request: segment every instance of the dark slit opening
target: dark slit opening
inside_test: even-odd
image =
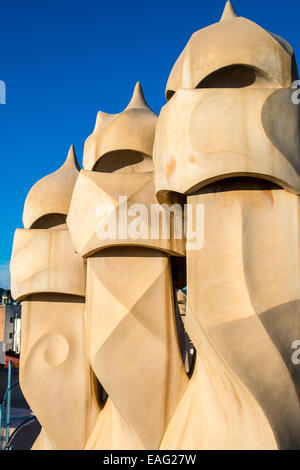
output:
[[[258,78],[262,78],[263,75],[261,71],[251,66],[240,64],[235,64],[228,66],[224,67],[213,72],[207,76],[200,82],[196,88],[240,88],[250,86],[256,82]]]
[[[186,258],[176,257],[171,257],[171,264],[173,287],[175,310],[175,319],[177,336],[182,362],[185,370],[189,378],[191,378],[194,368],[196,353],[196,351],[191,340],[184,327],[186,312]]]

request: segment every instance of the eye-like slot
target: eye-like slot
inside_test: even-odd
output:
[[[66,223],[66,216],[65,214],[55,213],[50,213],[52,214],[47,214],[41,217],[34,222],[30,228],[33,229],[47,229],[61,225]]]
[[[100,409],[103,409],[105,405],[108,398],[108,395],[101,383],[100,383],[92,369],[90,369],[91,377],[92,393],[94,398]]]
[[[198,188],[197,185],[189,190],[189,196],[201,194],[210,194],[222,192],[233,191],[245,190],[250,191],[264,191],[279,190],[283,190],[283,188],[273,181],[267,180],[265,176],[254,175],[242,176],[237,174],[236,176],[221,177],[213,182],[208,184],[202,188]]]
[[[151,157],[140,152],[135,151],[131,150],[116,150],[108,153],[102,156],[96,163],[93,168],[93,171],[105,173],[122,173],[126,174],[135,173],[141,173],[151,171],[153,171],[153,163]]]
[[[178,290],[176,294],[175,303],[175,312],[177,335],[181,354],[181,358],[187,375],[188,375],[190,379],[193,373],[196,355],[196,350],[185,328],[186,308],[187,296],[182,290]]]
[[[229,88],[258,87],[256,88],[272,87],[277,85],[276,81],[269,77],[261,70],[249,65],[241,64],[235,64],[221,68],[213,72],[207,76],[198,84],[196,88]]]
[[[166,95],[166,100],[168,101],[172,98],[175,93],[175,91],[173,90],[167,90]]]
[[[171,263],[172,279],[174,296],[175,316],[176,331],[179,349],[184,368],[190,379],[193,373],[196,355],[196,351],[185,329],[186,303],[187,299],[186,292],[184,292],[186,284],[186,258],[172,256],[170,259]]]

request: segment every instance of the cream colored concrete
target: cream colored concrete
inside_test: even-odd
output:
[[[74,249],[71,242],[71,237],[66,225],[63,225],[51,230],[40,229],[34,230],[26,230],[18,229],[15,233],[11,262],[10,266],[12,281],[12,292],[13,298],[21,300],[29,295],[39,293],[60,293],[85,297],[85,277],[84,262],[82,258],[74,253]]]
[[[198,203],[204,206],[204,244],[201,250],[187,251],[187,278],[188,294],[185,326],[197,352],[195,368],[190,382],[165,434],[160,449],[300,449],[300,408],[299,404],[300,368],[292,362],[292,342],[300,336],[299,279],[299,141],[298,106],[292,104],[290,84],[296,76],[292,51],[285,41],[268,33],[247,20],[236,17],[229,1],[219,23],[194,34],[172,70],[167,87],[168,102],[162,110],[158,119],[154,150],[155,182],[158,199],[162,202],[171,200],[179,193],[188,195],[187,200],[195,212]]]
[[[16,231],[11,262],[12,294],[23,301],[20,381],[25,396],[43,427],[32,449],[300,449],[300,367],[292,362],[292,343],[300,337],[300,317],[299,200],[300,188],[299,107],[291,104],[292,82],[297,76],[292,47],[287,42],[250,21],[237,16],[231,4],[227,2],[220,22],[194,33],[171,71],[166,91],[168,101],[157,118],[146,103],[138,82],[128,107],[119,114],[98,113],[95,129],[85,142],[83,161],[84,170],[80,172],[72,146],[65,164],[59,170],[36,183],[27,196],[23,217],[25,229]],[[187,202],[195,213],[198,203],[204,206],[204,243],[202,249],[186,251],[184,236],[177,241],[173,229],[168,240],[160,230],[156,239],[151,237],[150,206],[159,203]],[[176,331],[175,308],[185,314],[184,325],[197,353],[193,371],[186,351],[181,350],[189,375],[185,371],[178,346],[191,343],[181,326]],[[133,238],[120,221],[127,213],[129,223],[139,215],[140,238]],[[187,300],[182,292],[176,297],[175,287],[184,287],[183,258],[187,256]],[[101,238],[99,228],[108,226],[115,215],[117,231]],[[138,204],[142,204],[146,212],[141,215]],[[119,200],[127,196],[127,207]]]
[[[153,177],[153,172],[129,173],[125,174],[113,173],[114,174],[82,170],[75,186],[67,221],[76,251],[82,256],[89,256],[101,249],[113,246],[142,246],[157,249],[179,256],[185,256],[185,238],[174,239],[174,215],[170,212],[170,238],[163,238],[163,224],[160,222],[160,228],[155,239],[151,232],[151,205],[156,205],[159,210],[159,204],[155,195]],[[134,240],[130,235],[130,225],[138,218],[141,226],[138,231],[142,234]],[[116,231],[110,237],[109,224],[116,220]],[[138,207],[134,208],[134,204],[143,204],[147,212],[146,216],[140,212]],[[107,238],[101,238],[99,231],[99,224],[103,224],[103,232],[107,233]],[[119,203],[119,195],[127,198],[126,202]],[[124,221],[124,217],[127,213],[127,231]],[[135,214],[130,215],[130,206]],[[182,223],[178,223],[184,233]],[[166,210],[162,208],[162,213]]]
[[[33,228],[48,228],[64,221],[67,215],[74,185],[78,176],[79,169],[73,145],[71,146],[68,153],[67,159],[61,168],[40,180],[32,187],[27,196],[25,203],[23,215],[23,224],[26,229]]]
[[[188,383],[181,359],[175,330],[174,307],[172,292],[172,283],[168,256],[157,251],[135,247],[114,247],[103,251],[88,259],[87,282],[87,308],[90,362],[95,373],[107,392],[112,404],[106,403],[104,413],[100,413],[97,425],[89,441],[87,448],[98,449],[157,449],[168,424]],[[109,404],[110,411],[105,410]]]
[[[143,204],[151,216],[151,204],[159,205],[155,196],[153,180],[152,150],[156,117],[145,104],[139,84],[128,108],[114,119],[109,135],[106,127],[102,126],[86,141],[84,163],[95,171],[81,171],[74,190],[67,221],[76,251],[87,259],[87,281],[86,285],[89,356],[92,369],[109,396],[104,408],[100,411],[96,425],[86,445],[86,449],[157,449],[169,422],[183,394],[188,382],[180,356],[175,324],[173,289],[169,257],[166,253],[185,255],[185,240],[165,239],[160,232],[156,240],[151,237],[151,225],[148,217],[141,216],[141,233],[148,232],[146,237],[134,239],[126,231],[122,237],[119,229],[124,229],[124,224],[119,223],[120,214],[124,207],[119,206],[119,196],[127,197],[125,214],[130,215],[130,207],[134,204]],[[104,240],[99,237],[98,226],[107,222],[115,210],[117,231],[114,237],[110,235]],[[91,143],[96,141],[97,146],[93,151],[93,165],[85,163]],[[107,143],[107,134],[111,140],[111,151],[103,150],[103,143]],[[148,124],[151,123],[151,135],[147,134]],[[150,156],[145,161],[144,154]],[[131,220],[129,215],[128,226]]]
[[[188,281],[188,303],[185,326],[197,350],[196,364],[192,378],[163,439],[161,449],[294,449],[300,446],[299,436],[300,422],[299,396],[300,374],[299,367],[291,361],[291,343],[300,336],[300,316],[299,203],[299,198],[279,188],[273,189],[267,182],[241,179],[219,182],[204,189],[197,194],[188,197],[188,202],[195,208],[197,204],[205,204],[205,243],[201,251],[187,251]]]
[[[154,136],[157,117],[155,113],[149,108],[144,98],[142,89],[139,81],[136,85],[131,101],[125,110],[118,114],[108,114],[100,111],[97,116],[96,124],[93,132],[87,139],[84,146],[83,167],[88,170],[95,170],[95,165],[98,171],[106,171],[111,172],[113,155],[109,153],[124,150],[130,150],[128,159],[131,166],[133,162],[134,164],[140,167],[151,170],[151,162]],[[108,158],[108,170],[106,170],[106,155]]]
[[[299,108],[292,103],[291,94],[296,90],[282,89],[255,89],[246,87],[239,89],[215,89],[180,90],[162,110],[158,122],[154,149],[155,181],[157,196],[160,201],[169,200],[171,191],[187,194],[213,181],[233,176],[245,176],[250,175],[274,181],[288,190],[296,193],[300,193],[300,151],[298,134],[299,124]]]
[[[225,5],[225,7],[221,17],[220,21],[229,20],[231,20],[237,17],[237,16],[233,7],[233,6],[230,1],[227,1]]]
[[[41,437],[35,447],[46,449],[83,449],[99,411],[92,396],[90,378],[90,368],[88,363],[87,348],[84,334],[85,330],[85,322],[84,315],[85,307],[84,298],[54,294],[36,294],[27,298],[22,304],[22,344],[20,370],[20,383],[24,395],[47,435],[47,439],[41,443]]]
[[[190,319],[189,331],[197,349],[197,357],[194,371],[188,387],[164,436],[159,450],[167,450],[171,449],[184,450],[260,450],[264,449],[275,450],[277,446],[272,431],[264,414],[252,395],[218,356],[198,325],[193,328]]]
[[[290,88],[297,75],[293,51],[290,45],[281,38],[264,30],[253,22],[235,15],[231,3],[227,2],[221,21],[194,33],[172,70],[167,84],[166,93],[169,102],[163,107],[158,120],[154,149],[155,181],[157,196],[161,202],[169,200],[171,192],[187,194],[213,181],[235,175],[253,175],[276,182],[288,190],[300,194],[300,180],[299,141],[298,137],[299,121],[298,107],[292,103],[291,95],[295,90]]]
[[[20,383],[24,396],[40,422],[42,430],[33,448],[39,450],[80,449],[84,447],[99,412],[99,408],[91,380],[90,366],[88,362],[85,317],[85,267],[84,260],[74,252],[69,232],[66,224],[56,225],[63,220],[57,214],[64,215],[64,220],[69,209],[70,197],[78,172],[75,154],[71,146],[67,161],[58,171],[38,182],[29,193],[24,207],[24,222],[32,229],[16,230],[10,267],[12,294],[16,300],[22,300],[22,339],[20,369]],[[47,228],[34,229],[37,221],[39,227],[47,226]]]
[[[31,449],[32,450],[56,450],[52,443],[51,442],[47,434],[43,428],[42,428],[40,433]]]
[[[225,180],[216,185],[205,188],[197,195],[188,197],[189,202],[194,206],[198,203],[205,204],[205,243],[201,251],[187,252],[188,287],[188,306],[186,320],[186,328],[199,354],[197,360],[201,361],[203,356],[198,346],[204,335],[211,346],[211,354],[219,357],[228,370],[229,377],[238,377],[256,401],[255,410],[264,415],[270,431],[255,431],[257,438],[250,437],[254,447],[271,445],[270,436],[268,442],[263,440],[273,432],[278,448],[285,449],[300,448],[300,408],[299,404],[300,368],[291,361],[293,340],[300,337],[300,275],[299,240],[300,212],[299,197],[288,193],[281,189],[270,189],[267,182],[229,182]],[[260,423],[262,418],[246,426],[243,433],[233,427],[241,419],[244,426],[245,407],[249,406],[250,398],[240,397],[231,400],[232,408],[241,403],[240,414],[231,419],[231,432],[236,444],[232,447],[237,449],[249,435],[254,425]],[[209,395],[201,382],[202,392],[207,400]],[[219,396],[225,397],[220,387],[215,386]],[[219,427],[226,433],[224,424]],[[205,445],[214,445],[213,440]]]
[[[230,14],[231,7],[228,1],[220,22],[213,24],[194,33],[176,62],[169,77],[166,89],[167,100],[180,89],[193,89],[197,87],[207,85],[203,81],[213,73],[229,66],[245,64],[253,73],[253,78],[248,85],[269,88],[290,87],[293,81],[297,78],[293,64],[293,49],[285,40],[265,30],[250,20]]]

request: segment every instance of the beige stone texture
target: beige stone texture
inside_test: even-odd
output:
[[[169,259],[167,255],[147,248],[129,247],[115,247],[101,252],[88,259],[87,280],[87,308],[90,362],[94,371],[110,398],[99,416],[97,424],[86,448],[95,449],[157,449],[168,424],[188,383],[181,359],[175,330],[174,305]]]
[[[210,87],[223,88],[224,84],[218,78],[229,78],[224,87],[237,88],[241,86],[248,86],[270,88],[290,87],[297,77],[293,49],[285,40],[274,34],[267,31],[255,23],[243,17],[237,17],[228,1],[220,21],[198,31],[193,34],[177,60],[172,70],[167,83],[166,92],[167,100],[180,89],[206,88]],[[223,73],[220,77],[220,71],[225,72],[225,77]]]
[[[92,389],[85,334],[85,307],[84,298],[66,295],[50,294],[36,294],[27,298],[22,303],[22,343],[20,369],[20,384],[25,397],[42,426],[43,432],[33,448],[43,450],[74,450],[83,449],[99,411],[92,393]]]
[[[83,448],[99,411],[96,398],[93,394],[87,353],[85,321],[85,271],[83,259],[73,251],[67,226],[49,229],[25,230],[17,230],[15,237],[11,265],[11,275],[12,291],[15,299],[22,300],[22,328],[20,374],[20,385],[26,399],[42,426],[42,431],[32,449],[47,450],[81,449]]]
[[[33,447],[37,450],[50,450],[83,449],[99,412],[98,402],[93,388],[91,370],[88,362],[85,320],[85,261],[75,253],[67,226],[64,222],[69,208],[70,198],[79,171],[73,147],[71,147],[66,161],[62,167],[54,173],[38,182],[29,193],[25,204],[23,217],[25,226],[31,228],[16,230],[10,267],[12,296],[17,300],[22,300],[22,338],[20,364],[20,384],[25,398],[41,424],[42,430]]]
[[[132,98],[128,106],[120,114],[109,114],[99,111],[93,133],[87,139],[84,146],[83,165],[85,169],[112,173],[112,167],[114,171],[119,170],[124,167],[130,165],[133,172],[137,167],[139,172],[152,170],[152,155],[154,135],[157,116],[149,107],[146,102],[139,81],[136,85]]]
[[[14,299],[21,300],[29,295],[40,293],[60,293],[85,297],[85,272],[83,259],[78,255],[74,253],[74,249],[72,244],[70,234],[66,225],[62,225],[49,230],[42,229],[30,230],[18,229],[15,233],[11,262],[10,267],[12,280],[12,294]]]
[[[292,101],[292,89],[255,89],[246,87],[238,89],[221,88],[188,90],[180,89],[163,109],[159,117],[154,149],[155,183],[158,199],[163,202],[170,199],[172,192],[188,194],[214,181],[233,176],[254,176],[274,181],[286,189],[299,194],[300,190],[300,151],[298,134],[299,124],[299,106],[295,106]]]
[[[197,204],[205,204],[205,240],[202,250],[187,251],[188,300],[185,327],[197,350],[195,369],[186,391],[166,432],[161,445],[161,449],[297,449],[300,445],[299,439],[300,419],[299,397],[300,369],[291,359],[293,341],[300,336],[299,281],[299,198],[274,185],[258,180],[241,178],[222,181],[207,187],[187,199],[195,211]]]
[[[11,262],[12,294],[22,301],[22,335],[20,379],[24,395],[43,427],[32,449],[85,449],[89,450],[144,449],[178,450],[185,449],[300,449],[300,366],[292,361],[293,342],[300,339],[300,216],[299,107],[292,103],[292,81],[298,77],[293,50],[286,41],[235,13],[231,3],[227,2],[220,22],[194,33],[173,68],[166,89],[167,102],[158,118],[148,106],[138,82],[128,106],[119,114],[98,113],[95,129],[85,142],[83,160],[84,170],[80,170],[72,146],[63,167],[35,184],[27,196],[23,217],[25,229],[16,231]],[[204,246],[196,248],[175,236],[174,223],[178,216],[187,229],[188,241],[193,230],[204,231]],[[158,201],[164,214],[170,214],[172,229],[168,238],[148,219],[152,208]],[[204,227],[194,227],[199,204],[204,210]],[[138,237],[133,237],[123,217],[140,228]],[[186,201],[191,207],[183,219],[182,207]],[[187,272],[187,296],[175,290],[184,287]],[[191,342],[196,351],[192,359],[190,353]]]
[[[276,446],[281,449],[299,449],[300,411],[299,401],[300,383],[300,369],[292,360],[292,342],[300,336],[300,314],[299,197],[278,188],[274,188],[263,182],[224,180],[217,185],[213,185],[188,198],[192,206],[203,202],[205,209],[205,241],[202,250],[187,253],[188,301],[186,328],[198,352],[197,361],[201,362],[202,356],[198,346],[204,336],[210,345],[211,354],[220,357],[231,375],[237,377],[256,401],[255,409],[264,415],[276,441]],[[249,403],[239,396],[231,399],[232,407],[240,405],[240,413],[229,420],[232,433],[236,421],[244,419],[244,412]],[[270,432],[256,430],[257,439],[251,438],[253,447],[271,447]],[[242,434],[236,430],[235,443],[229,446],[236,449],[253,426],[247,426]],[[202,392],[207,399],[208,395],[202,382]],[[269,434],[269,442],[264,440]]]
[[[25,203],[23,215],[23,222],[25,229],[44,229],[49,228],[55,225],[64,223],[68,212],[74,185],[78,176],[79,170],[79,166],[76,157],[74,148],[72,145],[69,150],[67,158],[63,165],[57,170],[41,179],[32,187],[27,196]]]
[[[161,443],[160,450],[249,450],[253,449],[257,450],[268,449],[273,450],[277,448],[275,440],[267,419],[252,395],[219,356],[214,349],[198,324],[192,325],[193,319],[189,319],[190,323],[188,331],[193,340],[197,350],[196,362],[192,377],[184,395],[173,417]]]
[[[86,304],[89,343],[88,347],[90,364],[99,382],[103,386],[109,397],[99,413],[96,425],[86,445],[86,449],[157,449],[169,422],[188,383],[181,358],[176,333],[173,290],[169,253],[181,256],[185,254],[185,239],[175,240],[171,229],[171,237],[164,239],[159,231],[157,239],[151,237],[150,213],[152,204],[159,207],[154,190],[152,154],[156,116],[145,103],[140,86],[137,84],[130,106],[112,121],[111,130],[102,126],[87,139],[84,152],[84,166],[94,171],[82,170],[75,186],[67,221],[76,251],[87,259]],[[132,208],[142,204],[150,217],[140,216],[140,232],[148,236],[133,238],[125,228],[123,216],[128,216],[128,227],[131,222],[130,207],[134,218],[137,214]],[[99,224],[107,224],[113,213],[116,217],[116,233],[102,240],[99,234]],[[127,198],[126,207],[120,207],[119,195]],[[86,163],[93,148],[93,164]],[[111,140],[111,147],[107,147],[108,135]]]
[[[300,336],[299,281],[299,108],[292,101],[291,83],[297,76],[292,49],[285,41],[264,31],[252,22],[237,17],[228,1],[221,22],[194,34],[172,70],[166,90],[168,102],[162,110],[158,119],[154,150],[155,183],[158,199],[162,202],[169,201],[178,194],[187,195],[187,203],[192,206],[194,216],[198,203],[204,206],[204,244],[200,250],[187,250],[187,301],[185,327],[197,351],[195,367],[190,382],[162,440],[160,449],[300,449],[300,408],[299,403],[300,369],[292,360],[292,342]]]
[[[125,178],[123,173],[104,173],[82,170],[79,176],[75,186],[67,221],[76,251],[82,256],[88,256],[104,248],[115,246],[142,246],[160,250],[179,256],[185,256],[185,240],[183,236],[177,240],[174,236],[174,222],[177,212],[170,212],[170,237],[163,238],[163,223],[158,221],[159,229],[154,237],[150,229],[155,225],[151,223],[151,204],[159,210],[159,204],[156,198],[154,188],[153,171],[137,173],[126,173]],[[136,217],[139,217],[138,238],[131,237],[130,224],[135,224]],[[115,223],[116,230],[111,234],[108,226]],[[135,204],[143,204],[143,212],[140,214],[140,208]],[[179,225],[184,233],[182,220],[180,217]],[[122,200],[120,205],[119,196],[128,200]],[[161,212],[167,210],[161,207]],[[124,217],[128,219],[124,224]],[[132,215],[129,214],[132,207]],[[107,233],[107,237],[101,236]]]
[[[166,88],[167,103],[162,109],[158,120],[154,148],[155,184],[158,200],[166,202],[178,194],[188,194],[216,180],[233,176],[250,175],[274,181],[289,191],[300,194],[299,130],[299,107],[292,103],[293,81],[298,78],[296,64],[292,47],[284,40],[245,18],[237,17],[230,2],[227,2],[223,15],[219,22],[194,33],[172,69]]]

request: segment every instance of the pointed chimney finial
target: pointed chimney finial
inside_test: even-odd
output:
[[[230,0],[228,0],[226,3],[222,16],[220,20],[221,21],[235,18],[236,17],[237,17],[236,13],[235,13],[234,9]]]
[[[145,100],[142,88],[140,82],[138,81],[135,86],[133,94],[131,99],[126,109],[137,108],[148,108],[148,106]]]
[[[80,170],[80,166],[77,159],[74,147],[74,145],[72,144],[69,149],[67,157],[64,163],[61,168],[67,166],[69,166],[77,168],[79,170]]]
[[[109,120],[113,119],[115,115],[106,113],[102,111],[99,111],[97,114],[95,126],[93,132],[96,132],[100,130],[105,124],[105,123],[109,122]]]
[[[55,171],[49,174],[38,181],[34,185],[30,190],[25,201],[23,217],[24,228],[28,229],[33,228],[35,223],[44,216],[51,214],[58,214],[67,215],[69,208],[74,187],[76,181],[80,170],[73,145],[71,145],[69,149],[67,157],[64,163]]]

